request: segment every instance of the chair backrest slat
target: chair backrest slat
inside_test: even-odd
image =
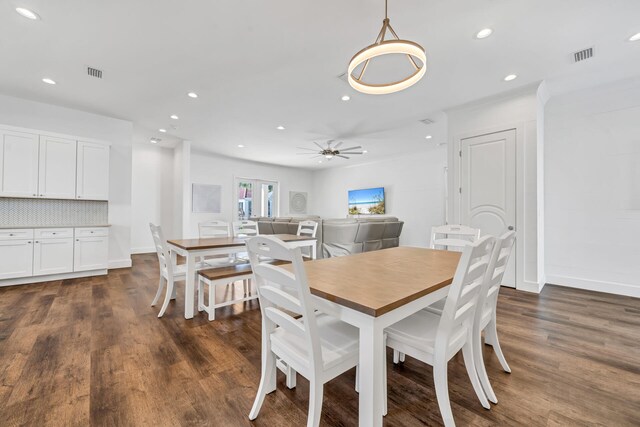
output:
[[[230,237],[231,233],[229,223],[222,221],[210,221],[206,222],[199,223],[199,238],[216,237]]]
[[[301,338],[304,342],[310,358],[310,365],[319,370],[322,365],[322,356],[315,315],[315,307],[312,301],[301,253],[300,248],[292,248],[282,241],[273,236],[257,236],[248,238],[246,244],[257,287],[262,315],[263,327],[263,333],[270,334],[278,327]],[[273,260],[288,261],[292,271],[285,270],[282,266],[272,264]],[[302,320],[294,318],[283,309],[303,316]]]
[[[288,293],[274,286],[264,285],[260,291],[267,299],[271,301],[276,305],[297,314],[301,314],[302,308],[299,300]]]
[[[299,222],[297,231],[297,235],[299,236],[304,235],[308,235],[315,238],[316,236],[317,231],[318,223],[314,221],[306,220],[307,221],[303,221]]]
[[[449,250],[462,251],[463,248],[477,241],[480,237],[480,231],[481,230],[462,225],[444,225],[442,226],[432,227],[431,234],[431,240],[430,247],[433,249],[445,249]]]
[[[244,220],[238,221],[233,222],[233,237],[243,238],[255,236],[259,235],[258,226],[257,222],[249,220]]]

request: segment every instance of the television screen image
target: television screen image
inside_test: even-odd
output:
[[[385,195],[383,186],[378,188],[351,190],[348,193],[348,199],[349,215],[368,215],[385,214]]]

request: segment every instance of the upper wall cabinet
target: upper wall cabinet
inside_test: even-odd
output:
[[[78,141],[77,146],[77,177],[76,198],[80,199],[99,200],[108,200],[109,186],[109,146],[92,142]]]
[[[44,136],[40,136],[39,155],[39,175],[38,196],[44,198],[67,199],[76,199],[76,141],[74,140]]]
[[[38,135],[34,134],[4,130],[0,130],[0,196],[9,197],[38,197],[38,163],[39,141]]]

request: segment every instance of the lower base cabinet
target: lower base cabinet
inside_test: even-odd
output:
[[[108,265],[108,236],[98,236],[96,237],[81,237],[75,239],[74,254],[73,271],[83,271],[103,269],[107,269]]]
[[[52,274],[68,273],[73,271],[73,263],[74,243],[73,238],[63,238],[57,239],[48,239],[36,240],[34,244],[33,261],[33,275],[38,276]]]
[[[6,285],[10,285],[9,279],[20,279],[30,277],[41,277],[51,275],[98,270],[106,270],[108,266],[108,227],[83,227],[78,228],[20,229],[0,229],[0,280]]]
[[[0,280],[5,279],[20,278],[32,276],[33,272],[33,240],[0,240]]]

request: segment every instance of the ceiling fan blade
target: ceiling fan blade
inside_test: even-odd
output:
[[[345,159],[349,159],[349,157],[339,154],[335,155],[338,157],[340,157]]]
[[[318,152],[314,150],[314,152],[297,153],[295,154],[298,155],[312,155],[317,153]],[[319,153],[318,155],[320,155]]]
[[[354,147],[349,147],[342,150],[343,151],[348,151],[354,149],[360,149],[363,147],[359,146],[352,146]]]
[[[318,143],[314,141],[312,142],[317,146],[323,151],[325,150],[325,147],[322,146]]]
[[[355,155],[365,154],[362,152],[346,152],[340,151],[340,154]]]
[[[308,150],[316,152],[318,150],[309,148],[303,147],[295,147],[298,149]]]
[[[337,149],[344,143],[341,141],[337,143],[334,147],[334,149]]]

